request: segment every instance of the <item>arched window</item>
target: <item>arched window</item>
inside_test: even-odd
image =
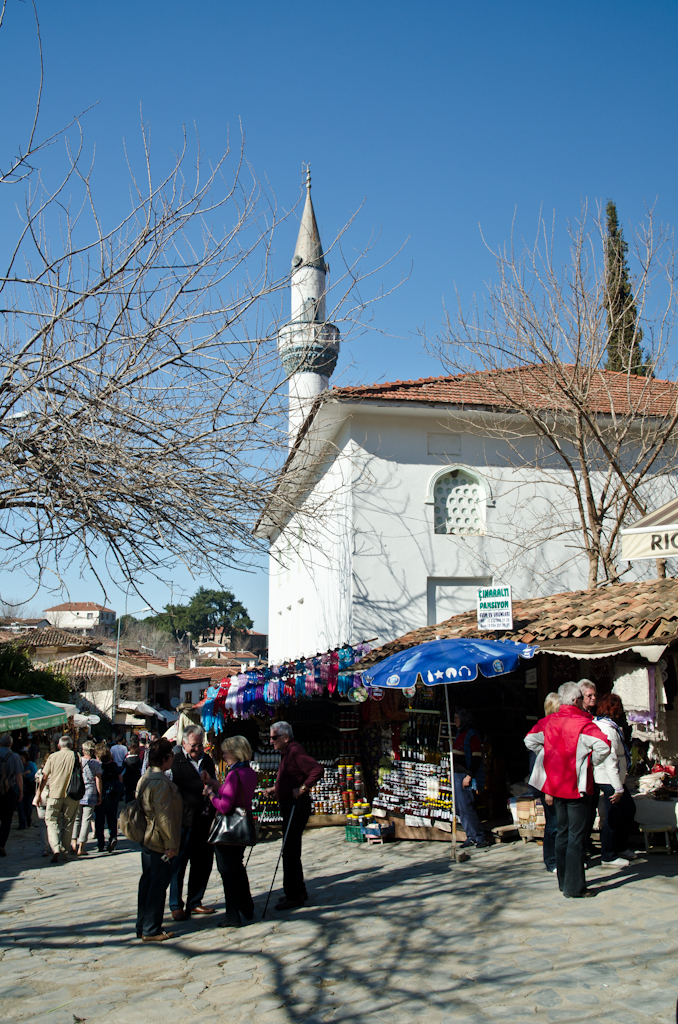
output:
[[[436,474],[431,481],[428,501],[434,505],[434,532],[438,534],[471,535],[483,535],[485,531],[486,490],[484,483],[478,475],[465,467],[452,467]]]

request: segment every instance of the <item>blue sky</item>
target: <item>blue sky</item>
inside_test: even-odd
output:
[[[43,128],[52,128],[94,103],[84,122],[88,147],[96,146],[96,183],[104,216],[112,217],[125,206],[127,192],[121,139],[137,139],[141,104],[160,160],[179,145],[182,125],[196,123],[205,153],[216,156],[243,122],[249,161],[287,208],[298,198],[302,161],[312,162],[314,202],[323,238],[330,239],[365,199],[350,237],[357,248],[380,231],[375,260],[408,245],[382,277],[385,286],[409,272],[407,283],[376,308],[376,326],[388,336],[373,332],[344,347],[335,378],[345,383],[426,376],[440,371],[423,349],[416,332],[440,319],[443,296],[451,303],[456,287],[467,302],[493,274],[493,262],[480,236],[479,224],[490,242],[502,242],[509,234],[515,209],[519,231],[531,236],[541,207],[562,226],[578,214],[582,198],[615,200],[626,228],[642,219],[645,204],[655,203],[661,220],[676,224],[678,6],[673,2],[467,3],[455,2],[327,2],[323,4],[214,0],[96,3],[74,0],[47,3],[39,3],[46,71]],[[36,80],[30,6],[11,0],[0,39],[1,130],[5,138],[16,137],[28,115]],[[266,576],[225,570],[223,580],[248,606],[258,629],[266,630]],[[277,247],[282,269],[292,254],[296,229],[292,221],[278,234]],[[68,577],[71,599],[101,599],[90,580]],[[0,575],[1,597],[28,597],[22,579]],[[144,597],[158,607],[170,598],[168,589],[150,583]],[[174,583],[190,593],[200,584],[177,572]],[[37,609],[55,602],[44,590],[31,601]],[[111,593],[113,606],[122,608],[120,594]]]

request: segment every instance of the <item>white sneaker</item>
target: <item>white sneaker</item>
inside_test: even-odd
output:
[[[630,866],[630,861],[622,857],[617,857],[616,859],[608,861],[601,861],[601,867],[624,868]]]
[[[557,868],[555,868],[550,870],[552,870],[552,873],[557,874]]]
[[[620,855],[620,857],[624,858],[630,861],[635,860],[638,856],[637,852],[633,851],[629,849],[624,851]]]

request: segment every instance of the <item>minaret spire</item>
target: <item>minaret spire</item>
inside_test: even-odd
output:
[[[328,270],[324,260],[321,242],[311,196],[311,174],[310,165],[307,163],[305,175],[306,196],[292,265],[295,270],[303,265],[314,266],[324,272]]]
[[[278,348],[284,368],[289,377],[289,429],[291,446],[315,398],[326,389],[338,357],[340,338],[337,326],[326,322],[325,315],[328,266],[325,260],[311,196],[311,173],[309,164],[304,164],[303,180],[306,196],[292,263],[291,286],[291,321],[279,331]]]

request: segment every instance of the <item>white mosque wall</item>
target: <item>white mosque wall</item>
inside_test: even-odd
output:
[[[354,487],[353,625],[355,638],[378,636],[381,644],[421,625],[431,624],[475,607],[477,587],[493,582],[511,583],[515,599],[586,588],[589,563],[580,546],[581,532],[569,474],[555,460],[541,469],[524,467],[535,455],[537,440],[526,436],[521,443],[523,468],[518,468],[515,454],[504,441],[448,429],[444,411],[391,410],[368,406],[352,420],[352,438],[363,454],[362,468]],[[431,478],[444,468],[467,467],[486,483],[485,535],[437,534],[434,529],[434,506],[429,502]],[[636,564],[623,578],[629,580],[649,573],[655,568]],[[569,524],[573,530],[563,533],[563,526]]]
[[[296,515],[271,547],[269,583],[269,658],[271,663],[327,651],[351,640],[352,630],[352,464],[349,442],[346,452],[338,451],[327,459],[319,474],[317,481]]]
[[[303,508],[313,511],[302,528],[295,519],[275,544],[294,548],[293,564],[280,573],[271,568],[271,661],[324,651],[343,643],[375,638],[382,644],[412,629],[437,622],[475,606],[477,587],[491,583],[511,583],[515,599],[584,588],[587,584],[588,562],[578,543],[581,533],[568,473],[556,463],[541,469],[515,467],[516,459],[505,442],[461,430],[449,431],[444,411],[363,406],[349,418]],[[485,486],[484,535],[465,535],[435,533],[435,507],[431,502],[431,483],[437,473],[457,466],[476,473]],[[627,580],[652,574],[655,563],[636,563],[623,577]],[[529,462],[537,441],[529,437],[522,440],[523,461]],[[563,534],[561,526],[570,523],[573,532]]]

